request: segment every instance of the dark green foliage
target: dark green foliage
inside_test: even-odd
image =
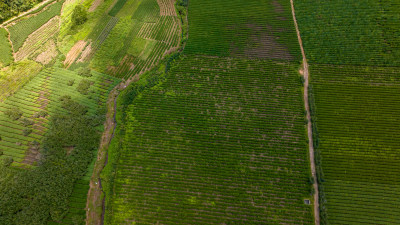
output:
[[[89,116],[83,111],[78,112],[74,110],[80,105],[65,96],[64,101],[68,101],[69,105],[76,105],[71,108],[66,106],[67,114],[58,114],[51,117],[51,127],[42,144],[42,151],[43,159],[39,162],[38,166],[29,170],[16,170],[8,166],[11,161],[1,163],[0,168],[0,181],[5,181],[0,183],[0,224],[6,224],[10,225],[17,224],[45,224],[50,220],[55,221],[59,221],[66,215],[68,208],[68,199],[71,194],[74,183],[84,175],[90,162],[93,157],[93,150],[97,147],[100,134],[95,129],[94,118]],[[68,156],[64,149],[65,146],[75,146],[74,150]]]
[[[17,120],[21,118],[23,114],[23,113],[19,108],[15,107],[10,107],[12,108],[8,109],[4,112],[9,118],[13,120]]]
[[[12,157],[8,156],[4,157],[3,156],[0,160],[0,176],[2,175],[2,170],[1,172],[2,168],[1,167],[9,167],[13,162],[14,161]],[[0,179],[4,178],[2,177],[0,177]],[[1,218],[0,221],[1,222],[2,222]]]
[[[23,135],[26,136],[30,135],[31,134],[33,130],[31,128],[27,128],[23,130]]]
[[[34,118],[38,118],[42,117],[43,118],[47,116],[49,114],[45,111],[44,110],[40,111],[34,114]]]
[[[82,94],[85,95],[87,95],[89,93],[89,89],[93,83],[92,81],[86,79],[82,79],[84,80],[81,80],[77,87],[77,91]]]
[[[10,0],[6,0],[4,1],[0,1],[0,23],[2,23],[8,19],[19,14],[21,12],[26,11],[33,7],[34,5],[39,3],[43,1],[44,0],[22,0],[14,1]]]
[[[68,86],[73,86],[75,82],[75,81],[73,78],[71,81],[70,79],[67,83]]]
[[[87,113],[88,111],[88,107],[80,104],[75,101],[71,100],[71,97],[69,96],[62,96],[60,99],[62,105],[60,106],[63,108],[67,110],[73,114],[79,115],[83,115]]]
[[[20,121],[22,125],[26,127],[30,126],[34,124],[34,121],[30,119],[26,118],[22,118]]]
[[[82,76],[83,77],[90,77],[92,76],[91,71],[92,70],[88,67],[83,67],[78,70],[78,75]]]
[[[121,9],[123,7],[127,0],[118,0],[116,4],[114,6],[109,12],[108,14],[111,16],[114,16],[112,17],[116,16]]]
[[[179,6],[187,7],[188,5],[188,0],[178,0],[177,3],[178,7]]]
[[[77,26],[82,24],[86,22],[87,20],[87,12],[86,8],[82,5],[78,5],[74,8],[73,13],[71,19],[72,17],[72,22],[73,26]]]

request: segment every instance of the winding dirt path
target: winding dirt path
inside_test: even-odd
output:
[[[308,132],[309,148],[310,161],[312,176],[314,180],[313,186],[315,191],[314,198],[314,213],[315,225],[320,225],[319,206],[319,198],[318,200],[319,193],[318,184],[316,174],[316,170],[314,156],[313,138],[312,131],[312,125],[310,111],[308,94],[309,80],[309,70],[307,61],[303,46],[301,37],[296,18],[293,0],[290,0],[291,4],[292,13],[294,22],[299,43],[301,50],[303,61],[303,65],[304,87],[304,100],[305,108],[307,112],[306,116],[308,121],[307,128]]]
[[[104,131],[101,140],[98,153],[96,162],[94,167],[92,176],[90,182],[90,187],[87,198],[86,210],[86,224],[95,225],[102,225],[104,220],[105,200],[106,196],[102,190],[100,175],[102,170],[107,164],[108,155],[107,150],[112,139],[117,125],[116,120],[117,100],[119,93],[125,89],[129,84],[138,80],[139,74],[118,85],[110,92],[107,103],[107,108],[106,121],[104,124]]]

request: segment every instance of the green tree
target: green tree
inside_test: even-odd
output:
[[[73,13],[72,14],[72,18],[73,26],[81,25],[87,21],[87,11],[84,6],[80,5],[77,5],[74,9]]]

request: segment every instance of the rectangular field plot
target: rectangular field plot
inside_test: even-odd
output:
[[[268,0],[249,0],[245,1],[241,0],[203,0],[201,1],[191,1],[188,8],[188,12],[190,24],[188,45],[185,49],[185,54],[192,54],[257,58],[263,58],[283,60],[292,60],[301,61],[301,56],[291,12],[290,1]]]
[[[398,224],[400,220],[399,198],[400,194],[400,95],[400,73],[398,68],[392,68],[345,66],[315,65],[310,67],[311,71],[313,90],[315,98],[316,118],[319,134],[319,148],[322,158],[321,162],[325,180],[322,184],[325,191],[327,217],[330,224]]]
[[[129,106],[125,112],[126,118],[117,117],[119,125],[110,151],[120,153],[119,160],[113,162],[113,154],[109,160],[109,166],[116,165],[112,195],[107,196],[106,224],[186,224],[312,224],[313,219],[311,206],[304,204],[304,199],[310,198],[310,185],[308,181],[310,174],[304,123],[304,114],[301,88],[296,65],[266,61],[208,57],[185,57],[174,64],[165,82],[143,92]]]
[[[400,66],[400,28],[399,24],[400,14],[400,2],[393,0],[378,1],[368,0],[350,1],[352,0],[325,1],[303,0],[301,1],[294,1],[297,19],[307,57],[310,63],[342,64],[365,65],[381,65]]]

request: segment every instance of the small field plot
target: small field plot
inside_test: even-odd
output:
[[[304,0],[302,1],[294,1],[297,18],[307,57],[310,63],[342,64],[365,65],[381,65],[400,66],[400,27],[398,22],[400,18],[400,2],[392,0],[380,1],[372,1],[368,0],[352,1],[345,0],[341,1],[322,1]]]
[[[296,71],[297,65],[267,61],[206,57],[185,57],[174,64],[165,82],[139,94],[123,113],[118,113],[118,130],[113,140],[109,166],[116,166],[112,195],[107,196],[106,224],[129,224],[133,222],[140,224],[260,224],[267,222],[273,224],[285,223],[290,224],[312,224],[312,208],[304,203],[304,198],[310,198],[310,186],[308,179],[310,175],[304,126],[304,114],[300,80]],[[136,90],[118,99],[125,99],[137,93]],[[143,83],[149,85],[157,79],[151,77]],[[120,154],[117,161],[112,161],[117,154]]]
[[[61,106],[62,97],[67,96],[76,101],[88,107],[89,113],[95,113],[106,101],[109,92],[120,80],[106,75],[93,72],[91,77],[83,77],[74,72],[58,68],[51,68],[43,71],[38,74],[21,89],[16,92],[0,104],[0,150],[4,155],[0,157],[11,156],[17,164],[19,163],[31,165],[38,161],[39,157],[38,149],[42,138],[49,126],[49,117],[55,113],[65,111]]]
[[[60,21],[59,16],[55,16],[46,23],[39,28],[28,36],[23,45],[14,56],[17,61],[19,61],[25,58],[29,57],[43,63],[41,64],[46,64],[50,61],[55,57],[56,57],[58,53],[56,47],[55,41],[53,39],[57,35],[59,28],[59,23]]]
[[[100,34],[91,48],[98,49],[94,55],[91,66],[98,71],[106,73],[117,77],[126,79],[135,75],[143,73],[153,67],[167,54],[178,48],[180,40],[180,22],[176,14],[174,5],[167,1],[145,0],[141,1],[130,0],[126,1],[118,1],[114,8],[110,11],[110,15],[117,15],[109,21],[114,21],[111,32],[108,30],[107,35]],[[131,8],[130,14],[127,14],[127,8]],[[124,7],[120,6],[125,3]]]
[[[0,94],[0,102],[3,102],[6,98],[10,96],[18,90],[27,82],[33,77],[41,71],[42,67],[40,64],[30,60],[23,60],[12,65],[5,67],[0,70],[0,87],[1,91]]]
[[[61,10],[64,0],[61,0],[47,7],[36,15],[21,19],[16,22],[9,25],[8,26],[11,35],[11,39],[13,46],[15,52],[19,50],[23,45],[28,36],[38,29],[52,18],[55,16],[60,14]]]
[[[324,189],[326,201],[326,211],[329,224],[398,224],[400,217],[399,199],[400,193],[400,101],[400,73],[398,68],[392,68],[348,66],[315,65],[311,67],[313,91],[315,98],[316,116],[315,120],[319,130],[319,150],[322,157],[321,162],[325,181],[321,184]]]

